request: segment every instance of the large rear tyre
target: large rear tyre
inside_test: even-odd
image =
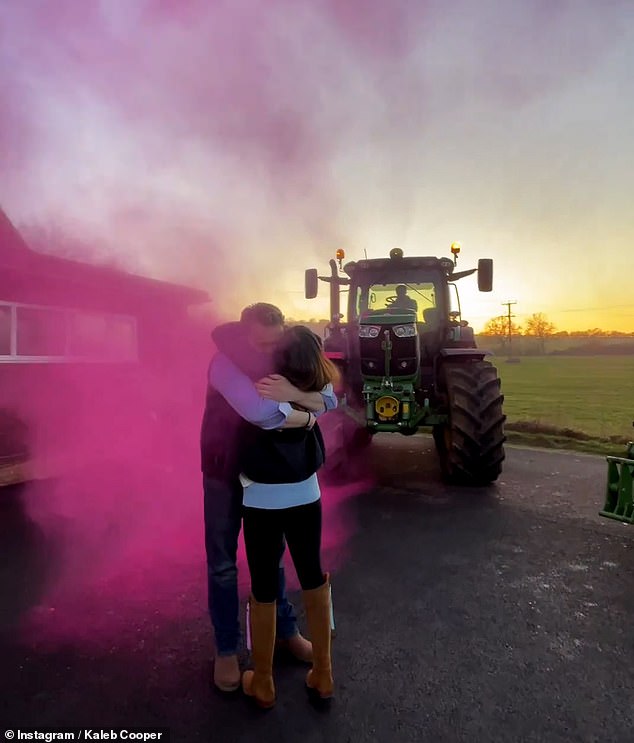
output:
[[[496,481],[502,470],[502,463],[505,457],[504,446],[505,441],[503,404],[504,398],[496,368],[489,361],[477,361],[444,365],[441,378],[447,397],[449,419],[446,424],[434,426],[433,434],[444,479],[455,484],[481,486]]]

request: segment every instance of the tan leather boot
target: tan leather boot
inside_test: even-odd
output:
[[[334,685],[332,673],[331,650],[331,611],[330,588],[330,575],[326,574],[324,584],[318,588],[303,592],[308,626],[312,642],[313,654],[313,665],[306,678],[306,686],[322,700],[330,699],[333,695]]]
[[[253,699],[260,707],[267,708],[274,707],[276,696],[272,672],[276,630],[276,602],[266,603],[259,603],[251,595],[249,602],[251,641],[252,646],[251,655],[254,668],[243,673],[242,680],[242,687],[245,694]]]

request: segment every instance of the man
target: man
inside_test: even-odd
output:
[[[418,311],[418,304],[414,299],[408,296],[406,285],[401,284],[396,287],[396,298],[391,307],[416,311]]]
[[[207,398],[201,430],[201,459],[203,478],[206,547],[208,571],[208,602],[215,638],[214,684],[222,691],[231,692],[239,688],[241,677],[237,654],[240,639],[239,608],[236,558],[241,522],[242,487],[239,481],[240,465],[240,433],[245,421],[266,429],[305,427],[313,423],[314,417],[291,407],[291,401],[318,415],[336,406],[336,396],[301,392],[279,375],[272,375],[272,352],[284,330],[284,317],[277,307],[263,302],[244,308],[239,323],[228,323],[215,329],[212,334],[218,350],[209,367]],[[277,634],[279,643],[304,662],[312,661],[312,645],[298,631],[296,614],[286,596],[284,571],[280,554],[279,589],[277,604]]]

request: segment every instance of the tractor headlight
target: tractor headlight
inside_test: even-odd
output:
[[[412,337],[416,336],[417,332],[416,325],[414,324],[407,324],[407,325],[394,326],[394,333],[398,338]]]
[[[360,325],[359,330],[359,337],[364,338],[377,338],[380,332],[380,326],[376,326]]]

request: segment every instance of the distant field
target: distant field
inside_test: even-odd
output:
[[[634,355],[627,356],[565,357],[522,357],[520,363],[510,364],[502,357],[491,359],[498,369],[505,398],[505,411],[509,422],[532,421],[582,432],[597,438],[617,437],[630,440],[634,434],[632,423],[634,419]]]

